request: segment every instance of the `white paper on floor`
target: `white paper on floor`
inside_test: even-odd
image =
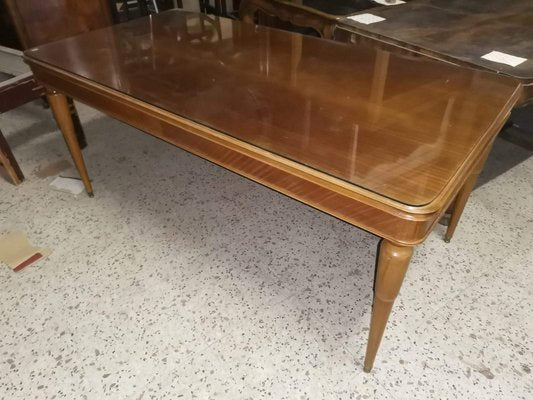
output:
[[[50,186],[55,189],[63,192],[70,193],[76,195],[80,194],[84,189],[83,183],[80,179],[57,176],[50,184]]]

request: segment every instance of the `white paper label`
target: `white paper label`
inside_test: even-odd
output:
[[[58,176],[53,180],[50,184],[54,189],[76,195],[80,194],[84,190],[84,186],[81,180],[72,178],[66,178]]]
[[[402,0],[373,0],[373,2],[387,6],[389,6],[403,4],[406,2]]]
[[[495,62],[509,65],[515,67],[528,60],[524,58],[511,55],[497,51],[493,51],[489,53],[482,56],[481,58],[491,61]]]
[[[364,13],[362,14],[356,15],[348,17],[350,20],[364,24],[368,25],[373,23],[380,22],[385,20],[385,18],[368,13]]]

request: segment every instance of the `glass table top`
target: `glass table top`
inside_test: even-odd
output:
[[[495,131],[494,125],[500,123],[512,107],[518,84],[509,78],[441,63],[418,56],[400,56],[371,45],[350,45],[252,25],[232,20],[176,11],[171,11],[51,43],[25,53],[29,62],[36,60],[107,87],[328,175],[405,204],[416,206],[428,204],[442,192],[478,143]]]

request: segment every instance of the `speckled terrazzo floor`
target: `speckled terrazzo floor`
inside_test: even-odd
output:
[[[51,257],[19,273],[0,268],[0,399],[529,399],[533,398],[533,285],[531,240],[533,236],[533,159],[527,151],[499,139],[452,243],[444,244],[441,225],[417,250],[391,318],[374,371],[370,375],[361,372],[370,312],[374,261],[377,238],[197,158],[82,106],[80,110],[89,142],[85,155],[97,197],[75,196],[51,190],[50,178],[38,179],[35,170],[69,156],[48,110],[32,103],[0,116],[0,123],[28,179],[17,188],[0,179],[0,229],[24,229],[35,244],[53,249]]]

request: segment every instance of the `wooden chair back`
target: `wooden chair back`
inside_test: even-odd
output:
[[[112,18],[109,0],[6,0],[7,7],[17,31],[20,41],[25,49],[103,27],[112,25]]]

